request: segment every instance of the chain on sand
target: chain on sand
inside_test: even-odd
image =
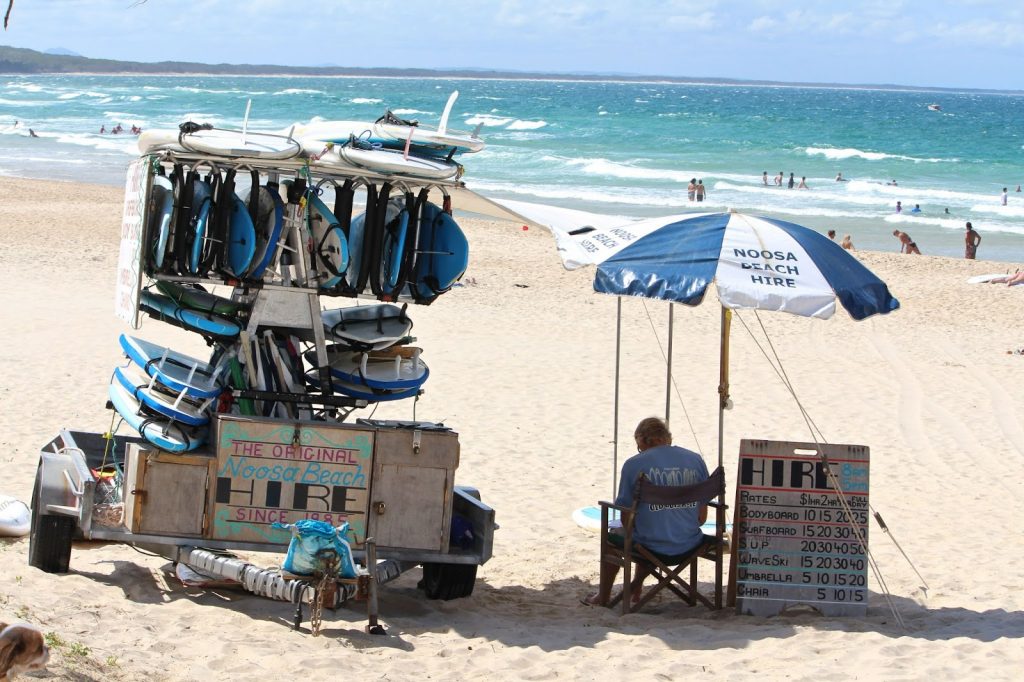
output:
[[[314,637],[319,636],[322,622],[322,618],[323,604],[327,594],[330,584],[333,579],[329,574],[325,574],[320,579],[315,590],[313,602],[311,606],[311,633]]]

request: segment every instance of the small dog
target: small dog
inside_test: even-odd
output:
[[[44,669],[49,659],[49,651],[42,632],[34,626],[22,623],[8,625],[0,622],[0,680],[10,681],[20,674],[25,672]]]

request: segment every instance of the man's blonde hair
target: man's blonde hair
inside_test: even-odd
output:
[[[662,443],[670,444],[672,441],[672,435],[666,424],[662,419],[655,417],[648,417],[639,422],[634,432],[634,437],[646,443]]]

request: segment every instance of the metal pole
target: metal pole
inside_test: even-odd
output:
[[[666,425],[670,425],[670,412],[671,398],[672,376],[673,350],[673,339],[674,305],[670,300],[669,305],[668,330],[667,357],[667,369],[665,399],[665,419]]]
[[[616,297],[617,305],[616,336],[615,371],[614,400],[613,433],[613,480],[612,501],[617,496],[618,455],[619,398],[620,377],[621,335],[621,297]]]

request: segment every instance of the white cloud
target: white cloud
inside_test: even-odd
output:
[[[930,27],[927,32],[935,37],[964,45],[1012,47],[1024,45],[1024,25],[1014,25],[999,21],[977,19],[956,24],[949,24],[941,22]]]
[[[748,26],[748,30],[752,32],[769,32],[775,29],[779,25],[777,21],[771,17],[767,16],[759,16],[752,20]]]

